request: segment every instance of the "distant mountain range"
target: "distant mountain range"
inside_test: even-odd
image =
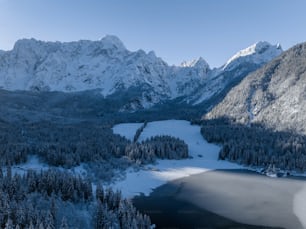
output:
[[[14,91],[18,90],[27,91],[45,91],[78,92],[92,90],[99,91],[104,98],[118,94],[124,93],[126,102],[121,106],[120,110],[129,112],[147,108],[169,101],[174,101],[191,105],[208,104],[214,105],[223,99],[229,90],[236,85],[247,75],[281,54],[283,49],[278,45],[272,45],[266,42],[259,42],[237,53],[222,66],[218,68],[211,69],[206,61],[202,58],[184,62],[179,66],[170,66],[160,58],[156,57],[154,52],[145,53],[142,49],[135,52],[128,51],[122,42],[116,36],[107,36],[98,41],[91,41],[85,40],[64,43],[58,42],[45,42],[32,39],[25,39],[17,41],[12,51],[0,51],[0,87],[5,90]]]

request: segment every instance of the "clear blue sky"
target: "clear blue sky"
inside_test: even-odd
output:
[[[273,44],[280,43],[285,50],[297,43],[306,41],[306,0],[300,0],[156,0],[40,0],[0,0],[0,50],[10,50],[17,39],[24,38],[32,38],[54,41],[70,41],[83,39],[98,40],[107,34],[116,35],[122,40],[128,49],[133,50],[143,49],[147,51],[154,50],[156,54],[170,64],[178,64],[183,60],[187,60],[202,56],[212,67],[221,65],[234,53],[260,40],[268,41]]]

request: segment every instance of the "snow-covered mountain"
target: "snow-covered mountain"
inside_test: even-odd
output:
[[[156,57],[154,52],[145,53],[142,49],[135,52],[129,51],[117,37],[109,35],[98,41],[83,40],[75,42],[45,42],[32,39],[25,39],[17,41],[12,51],[0,51],[0,87],[7,90],[57,91],[72,92],[99,89],[105,97],[119,92],[132,90],[137,91],[130,99],[127,105],[122,109],[131,109],[146,108],[165,100],[181,98],[190,103],[197,104],[206,100],[219,93],[233,81],[244,76],[281,53],[281,47],[271,45],[266,42],[260,42],[236,54],[222,67],[211,70],[207,62],[202,57],[188,62],[183,62],[181,66],[170,66],[160,58]]]
[[[273,59],[281,54],[283,51],[280,45],[272,45],[267,42],[258,42],[245,49],[238,52],[227,61],[222,67],[216,68],[211,71],[206,78],[188,99],[193,104],[197,104],[204,103],[209,101],[213,105],[217,104],[227,93],[232,87],[236,85],[247,75]]]
[[[147,54],[141,50],[134,52],[128,51],[119,39],[114,36],[107,36],[99,41],[83,41],[64,43],[54,42],[43,42],[32,39],[28,40],[20,40],[15,44],[14,49],[1,55],[0,78],[2,87],[9,90],[41,90],[62,91],[66,92],[87,90],[99,88],[105,96],[111,94],[120,88],[127,88],[140,82],[146,82],[153,85],[157,89],[162,80],[162,76],[167,74],[168,68],[167,64],[155,56],[153,52]]]
[[[271,128],[284,131],[296,131],[305,135],[306,133],[306,118],[305,114],[306,110],[306,58],[306,42],[293,47],[261,68],[245,77],[240,83],[229,92],[222,102],[211,110],[204,118],[211,119],[223,117],[228,117],[239,123],[250,125],[254,123],[260,123]]]
[[[201,56],[200,58],[191,60],[189,61],[183,61],[180,66],[184,68],[187,67],[196,67],[205,69],[209,69],[209,65]]]
[[[273,45],[269,44],[268,42],[261,41],[259,42],[254,44],[249,47],[238,52],[228,60],[222,68],[223,70],[227,70],[228,71],[234,69],[238,65],[247,62],[256,64],[261,65],[268,62],[273,58],[281,54],[282,53],[282,49],[280,45],[281,44]]]

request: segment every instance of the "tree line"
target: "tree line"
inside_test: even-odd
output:
[[[4,127],[2,122],[2,126],[6,131],[0,131],[0,154],[1,158],[0,163],[5,166],[23,163],[26,162],[28,155],[38,155],[42,161],[52,166],[61,166],[66,168],[70,168],[84,163],[109,161],[115,158],[121,158],[125,156],[133,162],[149,163],[153,162],[156,158],[167,159],[178,159],[188,157],[188,147],[182,140],[169,136],[156,136],[139,143],[137,141],[141,133],[147,124],[146,121],[136,132],[133,142],[119,135],[113,133],[111,129],[106,125],[100,125],[89,123],[80,123],[77,125],[65,124],[67,125],[59,125],[46,122],[40,122],[26,125],[16,126],[11,124]]]
[[[26,162],[28,154],[39,156],[43,162],[53,166],[62,166],[68,168],[79,165],[83,162],[97,162],[103,160],[107,160],[113,157],[120,157],[124,155],[125,146],[130,142],[125,138],[113,133],[110,127],[104,124],[99,124],[87,122],[74,124],[58,124],[47,122],[41,122],[15,125],[11,123],[0,122],[0,147],[1,165],[12,165]]]
[[[133,141],[135,144],[138,140],[145,127],[147,126],[147,121],[146,121],[141,125],[142,126],[137,129],[133,139]]]
[[[163,136],[155,136],[143,141],[140,143],[132,143],[126,146],[125,151],[125,155],[131,160],[139,164],[145,164],[154,162],[157,158],[162,159],[182,159],[188,157],[188,146],[183,140],[170,136],[165,135]]]
[[[299,135],[291,131],[275,131],[258,124],[252,124],[252,126],[247,126],[235,123],[228,119],[220,118],[221,119],[209,120],[203,120],[201,123],[201,133],[206,140],[210,142],[222,144],[221,150],[219,154],[219,159],[223,160],[225,159],[247,165],[265,167],[272,165],[279,169],[291,171],[306,172],[306,136]]]

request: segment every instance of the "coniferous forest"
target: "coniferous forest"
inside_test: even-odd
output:
[[[254,124],[248,126],[233,122],[234,121],[224,118],[219,119],[209,120],[202,120],[201,123],[202,127],[200,132],[207,141],[217,143],[223,145],[219,154],[219,159],[224,160],[228,160],[246,165],[265,167],[273,166],[276,168],[287,171],[306,172],[306,137],[302,135],[298,135],[291,131],[280,131],[269,129],[262,125],[258,124]]]
[[[109,189],[103,189],[103,186],[98,185],[94,194],[92,188],[92,184],[89,180],[78,177],[66,172],[55,170],[50,170],[38,172],[29,171],[22,175],[16,174],[13,175],[10,167],[5,171],[0,170],[0,189],[1,193],[0,198],[0,223],[2,228],[31,228],[59,228],[63,229],[72,228],[149,228],[151,224],[149,217],[138,212],[129,201],[122,198],[120,192]]]
[[[144,164],[153,163],[157,158],[164,159],[178,159],[188,157],[188,147],[182,140],[168,136],[157,136],[141,142],[137,141],[146,124],[146,123],[135,133],[134,142],[113,133],[109,124],[92,122],[63,123],[59,124],[45,121],[35,122],[20,122],[16,124],[2,120],[0,124],[0,152],[1,158],[0,162],[3,169],[0,170],[0,228],[36,229],[71,228],[94,228],[98,229],[109,228],[150,228],[151,222],[149,217],[137,211],[132,202],[122,197],[119,191],[107,187],[102,183],[109,183],[118,173],[118,169],[123,174],[125,169],[131,166],[140,166]],[[19,165],[26,162],[30,156],[38,158],[40,162],[48,165],[50,169],[37,171],[29,170],[21,172],[13,169]],[[87,175],[74,174],[70,169],[81,165],[86,165]]]

